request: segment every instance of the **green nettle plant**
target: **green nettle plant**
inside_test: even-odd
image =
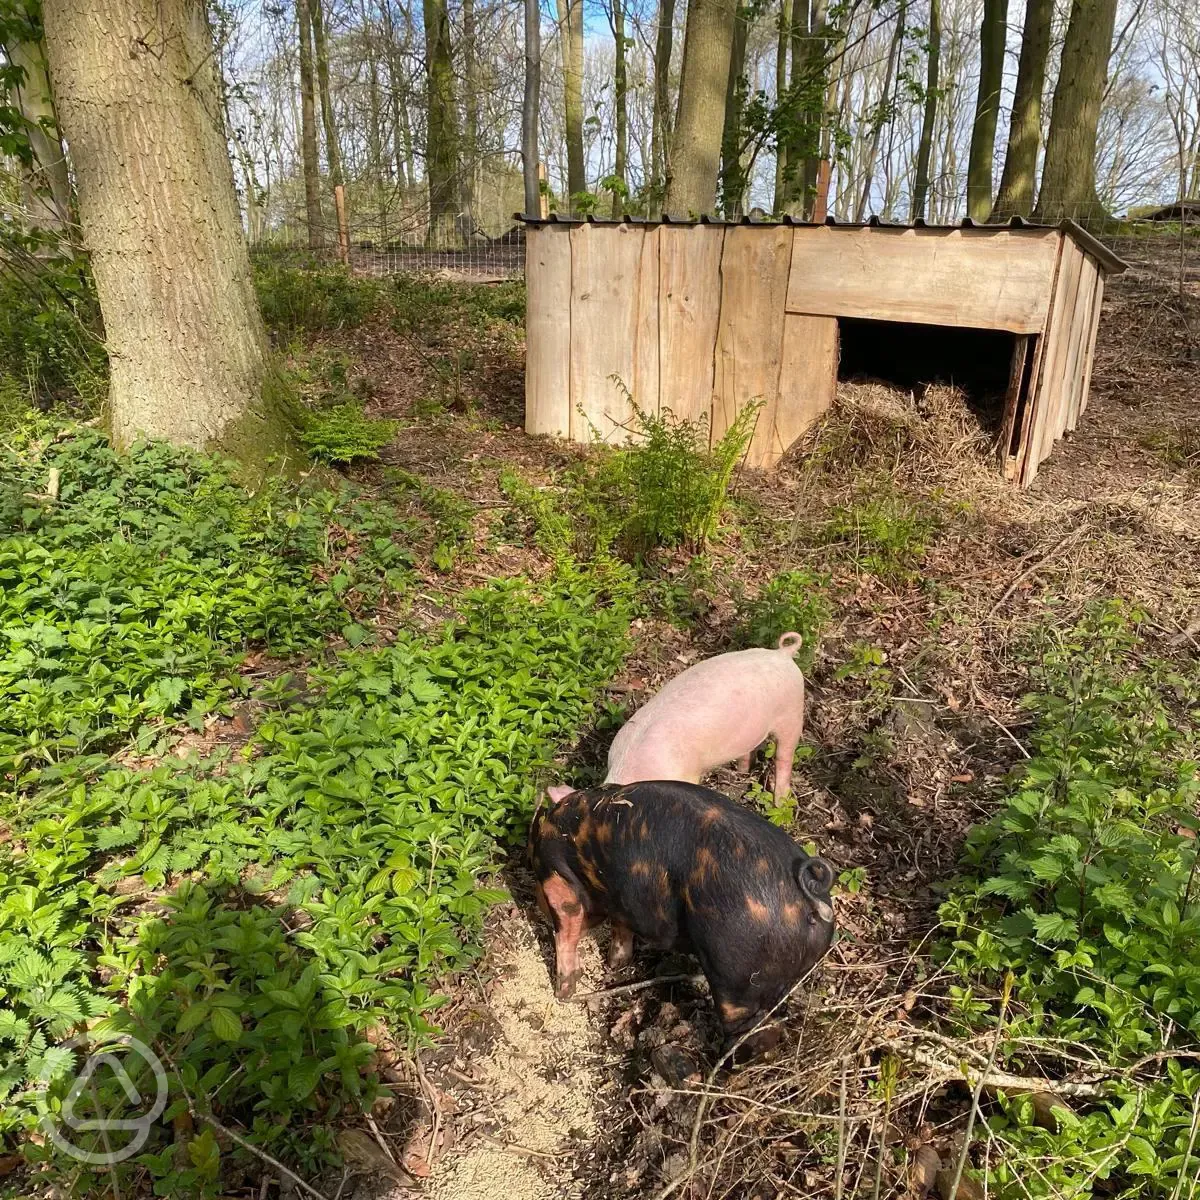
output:
[[[699,553],[714,535],[725,508],[733,472],[749,444],[762,403],[747,403],[710,452],[706,419],[691,421],[675,417],[669,410],[649,414],[629,400],[633,409],[631,445],[618,449],[599,448],[564,473],[560,498],[538,491],[509,469],[500,480],[507,495],[531,520],[538,545],[557,560],[569,555],[585,561],[603,560],[614,554],[631,561],[656,548],[682,546]]]
[[[783,571],[771,578],[754,601],[745,600],[739,606],[739,622],[734,636],[738,644],[746,647],[773,646],[784,632],[793,631],[801,634],[803,643],[796,660],[803,669],[811,667],[820,631],[830,619],[832,609],[826,593],[830,581],[828,577],[805,570]]]
[[[1015,1012],[1003,1033],[1001,1058],[1017,1073],[1055,1079],[1079,1070],[1104,1082],[1081,1112],[1061,1112],[1056,1130],[1037,1126],[1029,1099],[1006,1099],[985,1123],[1003,1153],[991,1153],[991,1191],[1001,1198],[1112,1195],[1149,1198],[1186,1196],[1200,1174],[1200,885],[1197,850],[1200,780],[1195,759],[1195,719],[1200,707],[1200,678],[1163,662],[1133,663],[1138,615],[1115,603],[1099,606],[1060,644],[1042,648],[1041,691],[1026,701],[1037,720],[1034,749],[1003,808],[968,837],[962,877],[941,909],[948,963],[961,977],[955,992],[959,1019],[973,1027],[986,1020],[988,989],[1006,972],[1013,972]]]
[[[427,537],[418,520],[352,493],[298,492],[279,483],[249,497],[214,461],[151,445],[119,459],[92,433],[50,442],[44,435],[5,455],[0,480],[0,629],[8,646],[0,661],[0,829],[0,1155],[19,1149],[47,1183],[67,1182],[77,1195],[152,1185],[157,1195],[215,1197],[236,1191],[261,1165],[206,1117],[266,1152],[315,1172],[332,1156],[335,1125],[370,1104],[381,1088],[374,1067],[380,1038],[413,1047],[429,1037],[439,978],[475,960],[483,915],[503,892],[492,885],[499,847],[524,833],[539,777],[590,715],[599,687],[620,665],[634,599],[627,578],[563,569],[537,586],[502,580],[455,598],[458,617],[425,636],[401,629],[385,648],[375,643],[368,612],[380,596],[403,594],[410,578],[405,541]],[[60,1110],[71,1082],[70,1059],[56,1044],[86,1027],[96,1035],[129,1032],[155,1051],[167,1072],[168,1104],[140,1153],[104,1175],[26,1137],[39,1117],[34,1080],[49,1077],[48,1111]],[[244,694],[265,714],[246,745],[171,758],[171,743],[189,723],[199,730]],[[244,656],[318,651],[335,631],[358,647],[253,681]],[[112,1116],[136,1115],[117,1079],[97,1074],[92,1106]],[[62,472],[58,503],[30,500],[51,467]],[[101,1149],[102,1134],[80,1133],[88,1149]]]

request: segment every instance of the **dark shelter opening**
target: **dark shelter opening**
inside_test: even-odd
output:
[[[840,356],[838,374],[839,382],[874,380],[915,392],[919,396],[926,385],[936,383],[951,384],[963,390],[968,406],[989,434],[999,433],[1017,335],[1003,331],[849,318],[839,318]]]

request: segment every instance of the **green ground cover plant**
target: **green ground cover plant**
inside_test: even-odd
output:
[[[381,595],[400,595],[410,580],[406,540],[423,534],[388,506],[356,494],[271,486],[252,496],[236,486],[223,464],[153,445],[119,458],[94,433],[42,435],[9,452],[0,516],[3,599],[0,838],[0,1150],[19,1149],[51,1183],[87,1195],[112,1187],[200,1198],[227,1194],[259,1171],[254,1157],[191,1115],[204,1113],[265,1151],[315,1173],[333,1154],[335,1130],[376,1096],[375,1047],[383,1030],[403,1051],[429,1036],[438,979],[474,960],[502,846],[521,837],[539,780],[557,750],[590,716],[598,688],[621,663],[633,597],[626,581],[609,571],[602,589],[588,572],[563,568],[536,589],[519,580],[499,581],[455,598],[458,617],[426,635],[399,628],[381,645],[368,614]],[[169,1072],[170,1102],[143,1151],[105,1176],[28,1140],[38,1114],[35,1080],[49,1076],[48,1109],[58,1111],[70,1081],[57,1042],[87,1026],[97,1033],[130,1032],[155,1050]],[[246,743],[172,758],[173,737],[245,694],[263,716]],[[266,649],[293,667],[253,683],[241,670],[246,651]],[[95,1104],[118,1116],[128,1102],[114,1080],[101,1084]],[[31,497],[53,467],[62,472],[58,501]],[[335,631],[357,648],[330,656],[323,644]]]
[[[997,1018],[995,995],[1006,975],[1013,986],[999,1045],[1000,1069],[1054,1080],[1072,1075],[1098,1081],[1096,1094],[1059,1111],[1055,1129],[1040,1126],[1029,1098],[1006,1097],[983,1121],[982,1133],[994,1141],[988,1187],[996,1197],[1188,1196],[1200,1175],[1200,888],[1196,836],[1200,828],[1200,781],[1196,760],[1200,680],[1195,664],[1154,660],[1140,647],[1138,612],[1111,601],[1093,607],[1079,625],[1063,634],[1045,633],[1035,647],[1037,691],[1026,702],[1036,721],[1032,758],[1019,770],[1003,807],[969,836],[961,876],[942,908],[946,962],[957,974],[956,1019],[969,1029],[985,1028]]]

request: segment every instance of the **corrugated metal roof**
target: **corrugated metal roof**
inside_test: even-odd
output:
[[[1014,230],[1061,231],[1072,237],[1081,248],[1094,257],[1109,275],[1127,270],[1127,263],[1075,221],[1067,219],[1057,224],[1034,223],[1018,216],[1004,223],[979,223],[967,217],[954,224],[935,224],[919,219],[910,223],[885,221],[874,215],[864,222],[843,222],[829,216],[823,223],[805,221],[786,215],[779,219],[744,216],[734,221],[706,216],[684,219],[664,213],[658,218],[645,218],[629,215],[619,218],[604,218],[593,216],[561,216],[552,213],[546,218],[526,216],[516,212],[513,219],[528,225],[633,225],[656,227],[661,225],[680,226],[708,225],[730,227],[813,227],[820,226],[839,229],[876,228],[894,230],[924,229],[934,231],[971,230],[983,233]]]

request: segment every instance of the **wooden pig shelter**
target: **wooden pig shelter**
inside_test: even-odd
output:
[[[763,403],[747,455],[749,465],[769,468],[832,403],[841,369],[898,380],[973,379],[991,398],[998,459],[1004,474],[1026,486],[1064,432],[1074,429],[1087,401],[1105,277],[1126,265],[1078,225],[924,226],[719,222],[566,221],[554,218],[526,221],[527,335],[526,430],[576,441],[624,441],[632,414],[629,396],[645,411],[669,409],[680,419],[708,418],[711,440],[721,436],[744,404],[759,398]]]

